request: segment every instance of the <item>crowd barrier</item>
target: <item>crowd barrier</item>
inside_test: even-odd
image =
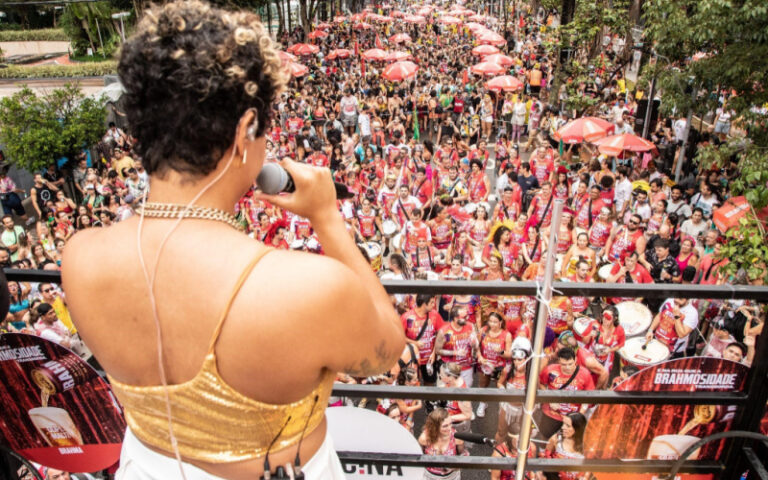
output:
[[[768,334],[759,335],[754,362],[749,371],[746,391],[738,393],[718,393],[581,391],[575,392],[540,390],[536,392],[536,403],[564,401],[595,404],[684,404],[735,405],[739,407],[729,435],[730,441],[719,461],[705,461],[590,459],[577,460],[536,458],[526,460],[526,470],[548,472],[568,471],[667,474],[675,468],[678,473],[703,474],[709,473],[722,480],[737,480],[749,469],[752,478],[768,479],[768,470],[761,459],[768,459],[768,443],[758,432],[768,398],[768,353]],[[768,287],[720,285],[632,284],[554,282],[552,286],[557,295],[599,297],[689,298],[751,300],[761,303],[768,302]],[[332,392],[336,396],[379,398],[404,398],[430,400],[454,400],[524,402],[526,391],[472,388],[465,389],[425,387],[362,385],[337,385]],[[470,281],[390,281],[381,281],[388,293],[415,294],[538,295],[542,285],[535,282]],[[444,466],[467,469],[516,469],[516,459],[478,456],[455,457],[341,451],[339,455],[343,462],[374,465],[418,466]],[[7,280],[61,283],[60,272],[46,271],[5,269]]]

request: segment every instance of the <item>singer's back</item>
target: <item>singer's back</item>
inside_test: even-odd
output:
[[[302,463],[314,462],[327,441],[324,417],[312,411],[314,401],[321,413],[336,371],[366,376],[389,369],[403,348],[403,333],[386,294],[350,239],[335,208],[330,172],[287,162],[283,164],[296,182],[296,193],[271,201],[311,220],[327,256],[271,250],[221,221],[199,218],[150,218],[137,215],[110,228],[86,230],[75,235],[66,247],[62,272],[67,301],[81,336],[113,380],[137,432],[151,425],[153,433],[135,435],[143,446],[171,463],[174,456],[170,427],[164,440],[157,439],[163,429],[164,383],[169,385],[171,423],[185,468],[200,468],[215,478],[252,479],[262,475],[267,444],[276,439],[269,456],[272,467],[293,462],[300,442]],[[151,176],[148,203],[190,205],[230,211],[262,168],[269,112],[259,107],[270,104],[283,82],[279,59],[265,37],[267,33],[251,13],[226,13],[194,0],[156,6],[124,46],[119,71],[126,90],[129,129],[140,141],[137,150]],[[202,405],[212,390],[235,403],[235,409],[189,411],[198,388]],[[218,414],[222,420],[215,442],[192,433],[196,415],[210,426]],[[149,392],[155,400],[152,412],[140,411],[131,394]],[[156,478],[151,464],[139,473],[124,465],[126,478]],[[220,77],[210,78],[210,61],[221,63]],[[256,425],[249,420],[261,408],[264,415]],[[283,425],[291,425],[291,434],[281,439]],[[248,420],[230,418],[240,411]],[[237,450],[247,452],[239,457],[230,454]],[[160,367],[158,353],[162,353],[164,372]],[[306,424],[306,434],[295,435]]]

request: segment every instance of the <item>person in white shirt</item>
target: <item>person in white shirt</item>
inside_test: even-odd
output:
[[[631,201],[632,188],[632,184],[627,177],[628,175],[628,167],[624,166],[619,166],[617,169],[617,180],[614,189],[614,203],[617,214],[617,218],[623,218],[625,210],[628,208]]]
[[[701,208],[695,207],[690,218],[685,220],[681,225],[680,230],[681,234],[688,235],[696,240],[696,247],[703,247],[703,235],[708,229],[708,223],[703,220],[703,212]]]
[[[360,132],[361,139],[366,139],[370,142],[371,134],[370,108],[368,105],[364,105],[363,110],[358,116],[358,125]]]
[[[686,119],[683,117],[679,117],[673,124],[673,129],[676,143],[682,143],[685,132],[686,126]]]
[[[618,124],[619,121],[622,120],[625,113],[629,110],[626,108],[624,99],[619,99],[618,104],[613,106],[611,109],[611,113],[612,121]]]
[[[678,185],[674,185],[671,189],[670,196],[667,206],[667,214],[676,213],[679,219],[686,219],[691,216],[692,212],[691,208],[683,198],[683,191],[682,187]]]
[[[44,339],[56,343],[66,348],[70,348],[74,345],[74,340],[66,326],[59,320],[53,307],[47,303],[41,303],[36,308],[39,319],[34,325],[34,329],[38,336]]]
[[[630,134],[634,132],[633,127],[621,117],[615,123],[615,129],[614,134],[618,135],[628,133],[626,134]]]

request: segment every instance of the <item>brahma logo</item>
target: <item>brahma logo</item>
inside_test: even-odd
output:
[[[375,475],[378,477],[384,476],[385,477],[401,478],[404,476],[403,471],[401,466],[383,465],[374,464],[370,462],[357,463],[353,462],[342,462],[344,471],[348,474],[367,475]]]

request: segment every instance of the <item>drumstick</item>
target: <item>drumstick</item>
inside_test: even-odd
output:
[[[646,339],[645,343],[641,346],[641,348],[643,351],[646,350],[648,345],[651,340],[652,339]]]

